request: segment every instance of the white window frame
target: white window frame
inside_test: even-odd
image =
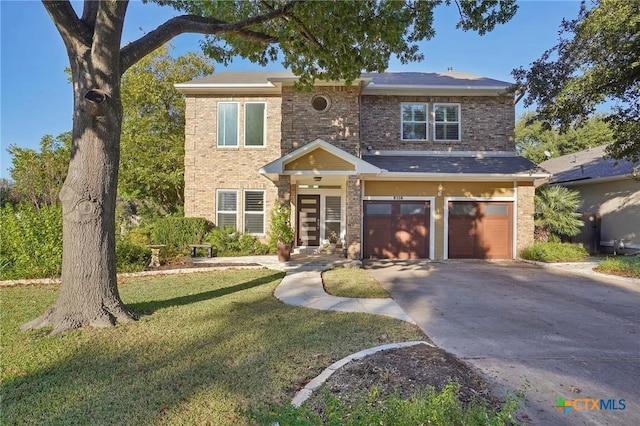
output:
[[[252,235],[258,235],[262,236],[265,235],[265,226],[266,218],[265,213],[266,195],[266,191],[261,189],[243,189],[243,231]],[[247,192],[258,192],[262,193],[262,212],[251,211],[247,211],[246,196]],[[248,232],[246,228],[246,219],[247,215],[261,215],[263,219],[262,224],[263,224],[263,228],[261,232]]]
[[[400,137],[401,141],[414,141],[427,142],[429,139],[429,131],[428,133],[429,125],[429,104],[426,102],[402,102],[400,108]],[[404,105],[420,105],[424,106],[425,110],[425,121],[405,121],[403,115]],[[425,139],[419,138],[410,138],[404,139],[404,126],[405,122],[408,123],[415,123],[413,124],[421,123],[425,123]]]
[[[227,214],[231,214],[231,213],[235,214],[235,230],[239,230],[238,223],[238,202],[239,204],[238,195],[238,189],[216,189],[216,226],[222,229],[219,224],[220,223],[219,216],[220,213]],[[220,210],[220,193],[235,193],[236,201],[235,210],[231,211],[232,210]]]
[[[461,139],[461,123],[462,119],[461,116],[461,104],[457,103],[434,103],[432,112],[433,116],[433,140],[437,142],[459,142]],[[458,122],[450,121],[436,121],[436,110],[438,106],[448,107],[455,106],[458,110]],[[436,126],[439,124],[451,125],[457,122],[458,131],[458,135],[457,139],[438,139],[437,137]],[[446,131],[445,134],[446,137]]]
[[[261,101],[249,101],[244,103],[244,128],[243,141],[244,147],[251,149],[258,148],[266,148],[266,142],[267,134],[266,130],[267,126],[267,102]],[[264,105],[263,118],[263,138],[262,145],[247,145],[246,141],[247,137],[247,104],[260,104]]]
[[[216,114],[217,123],[216,132],[216,143],[218,148],[229,149],[238,149],[240,142],[240,113],[239,102],[227,101],[220,101],[217,103]],[[236,127],[236,145],[221,145],[219,136],[220,136],[220,104],[234,104],[236,107],[236,114],[237,118]]]

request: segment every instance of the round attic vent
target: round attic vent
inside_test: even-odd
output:
[[[316,111],[323,112],[329,109],[331,103],[330,99],[326,96],[322,95],[317,95],[313,97],[311,102],[312,106]]]

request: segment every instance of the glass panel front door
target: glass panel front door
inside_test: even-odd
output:
[[[308,246],[319,246],[320,242],[320,195],[298,195],[297,214],[298,238],[297,245]]]

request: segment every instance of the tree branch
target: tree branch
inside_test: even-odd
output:
[[[74,42],[78,42],[87,46],[91,46],[92,32],[78,17],[70,2],[66,0],[58,1],[50,1],[42,0],[43,5],[53,21],[64,42],[68,52],[74,51]]]
[[[84,2],[82,20],[93,32],[94,27],[95,29],[96,18],[99,6],[98,2],[94,0],[85,0]]]
[[[322,50],[324,47],[319,41],[309,30],[303,22],[292,13],[290,12],[285,14],[282,18],[287,21],[292,20],[300,29],[303,36],[314,45],[319,49]],[[269,8],[273,10],[273,7],[265,1],[261,2],[264,6]]]
[[[215,18],[208,18],[196,15],[186,15],[174,17],[139,39],[121,48],[121,73],[123,73],[130,67],[145,56],[178,35],[186,33],[193,33],[213,35],[226,33],[242,35],[244,37],[270,44],[279,41],[276,37],[262,32],[252,31],[250,27],[262,24],[285,15],[298,3],[304,0],[295,0],[287,3],[279,8],[255,17],[233,23],[222,21]]]

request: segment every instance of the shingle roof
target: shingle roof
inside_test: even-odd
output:
[[[240,85],[245,84],[249,85],[260,84],[268,84],[271,79],[293,78],[295,76],[289,71],[259,71],[253,72],[249,71],[247,72],[222,72],[216,73],[200,78],[189,81],[188,84],[200,84],[207,85],[211,84],[228,85]]]
[[[369,86],[412,86],[435,87],[482,88],[494,88],[499,89],[509,87],[512,83],[497,80],[466,73],[454,72],[439,73],[409,72],[386,72],[384,73],[363,73],[361,79],[370,81]],[[271,80],[296,79],[295,75],[289,71],[258,71],[254,72],[220,72],[181,84],[198,85],[245,85],[268,84]]]
[[[362,78],[370,78],[372,80],[369,86],[381,85],[398,86],[418,86],[441,87],[460,87],[477,88],[481,87],[486,88],[492,87],[497,88],[505,88],[511,86],[513,83],[477,76],[472,74],[455,72],[438,73],[408,72],[387,72],[385,73],[368,73],[362,74]]]
[[[561,183],[585,180],[627,176],[633,173],[635,167],[639,167],[640,163],[634,163],[624,160],[604,159],[606,145],[595,147],[586,150],[550,159],[539,165],[553,174],[550,183]]]
[[[539,174],[545,172],[525,157],[513,156],[468,156],[446,155],[363,155],[363,160],[389,172],[402,173],[425,173],[448,174],[497,174],[501,175],[522,174]]]

